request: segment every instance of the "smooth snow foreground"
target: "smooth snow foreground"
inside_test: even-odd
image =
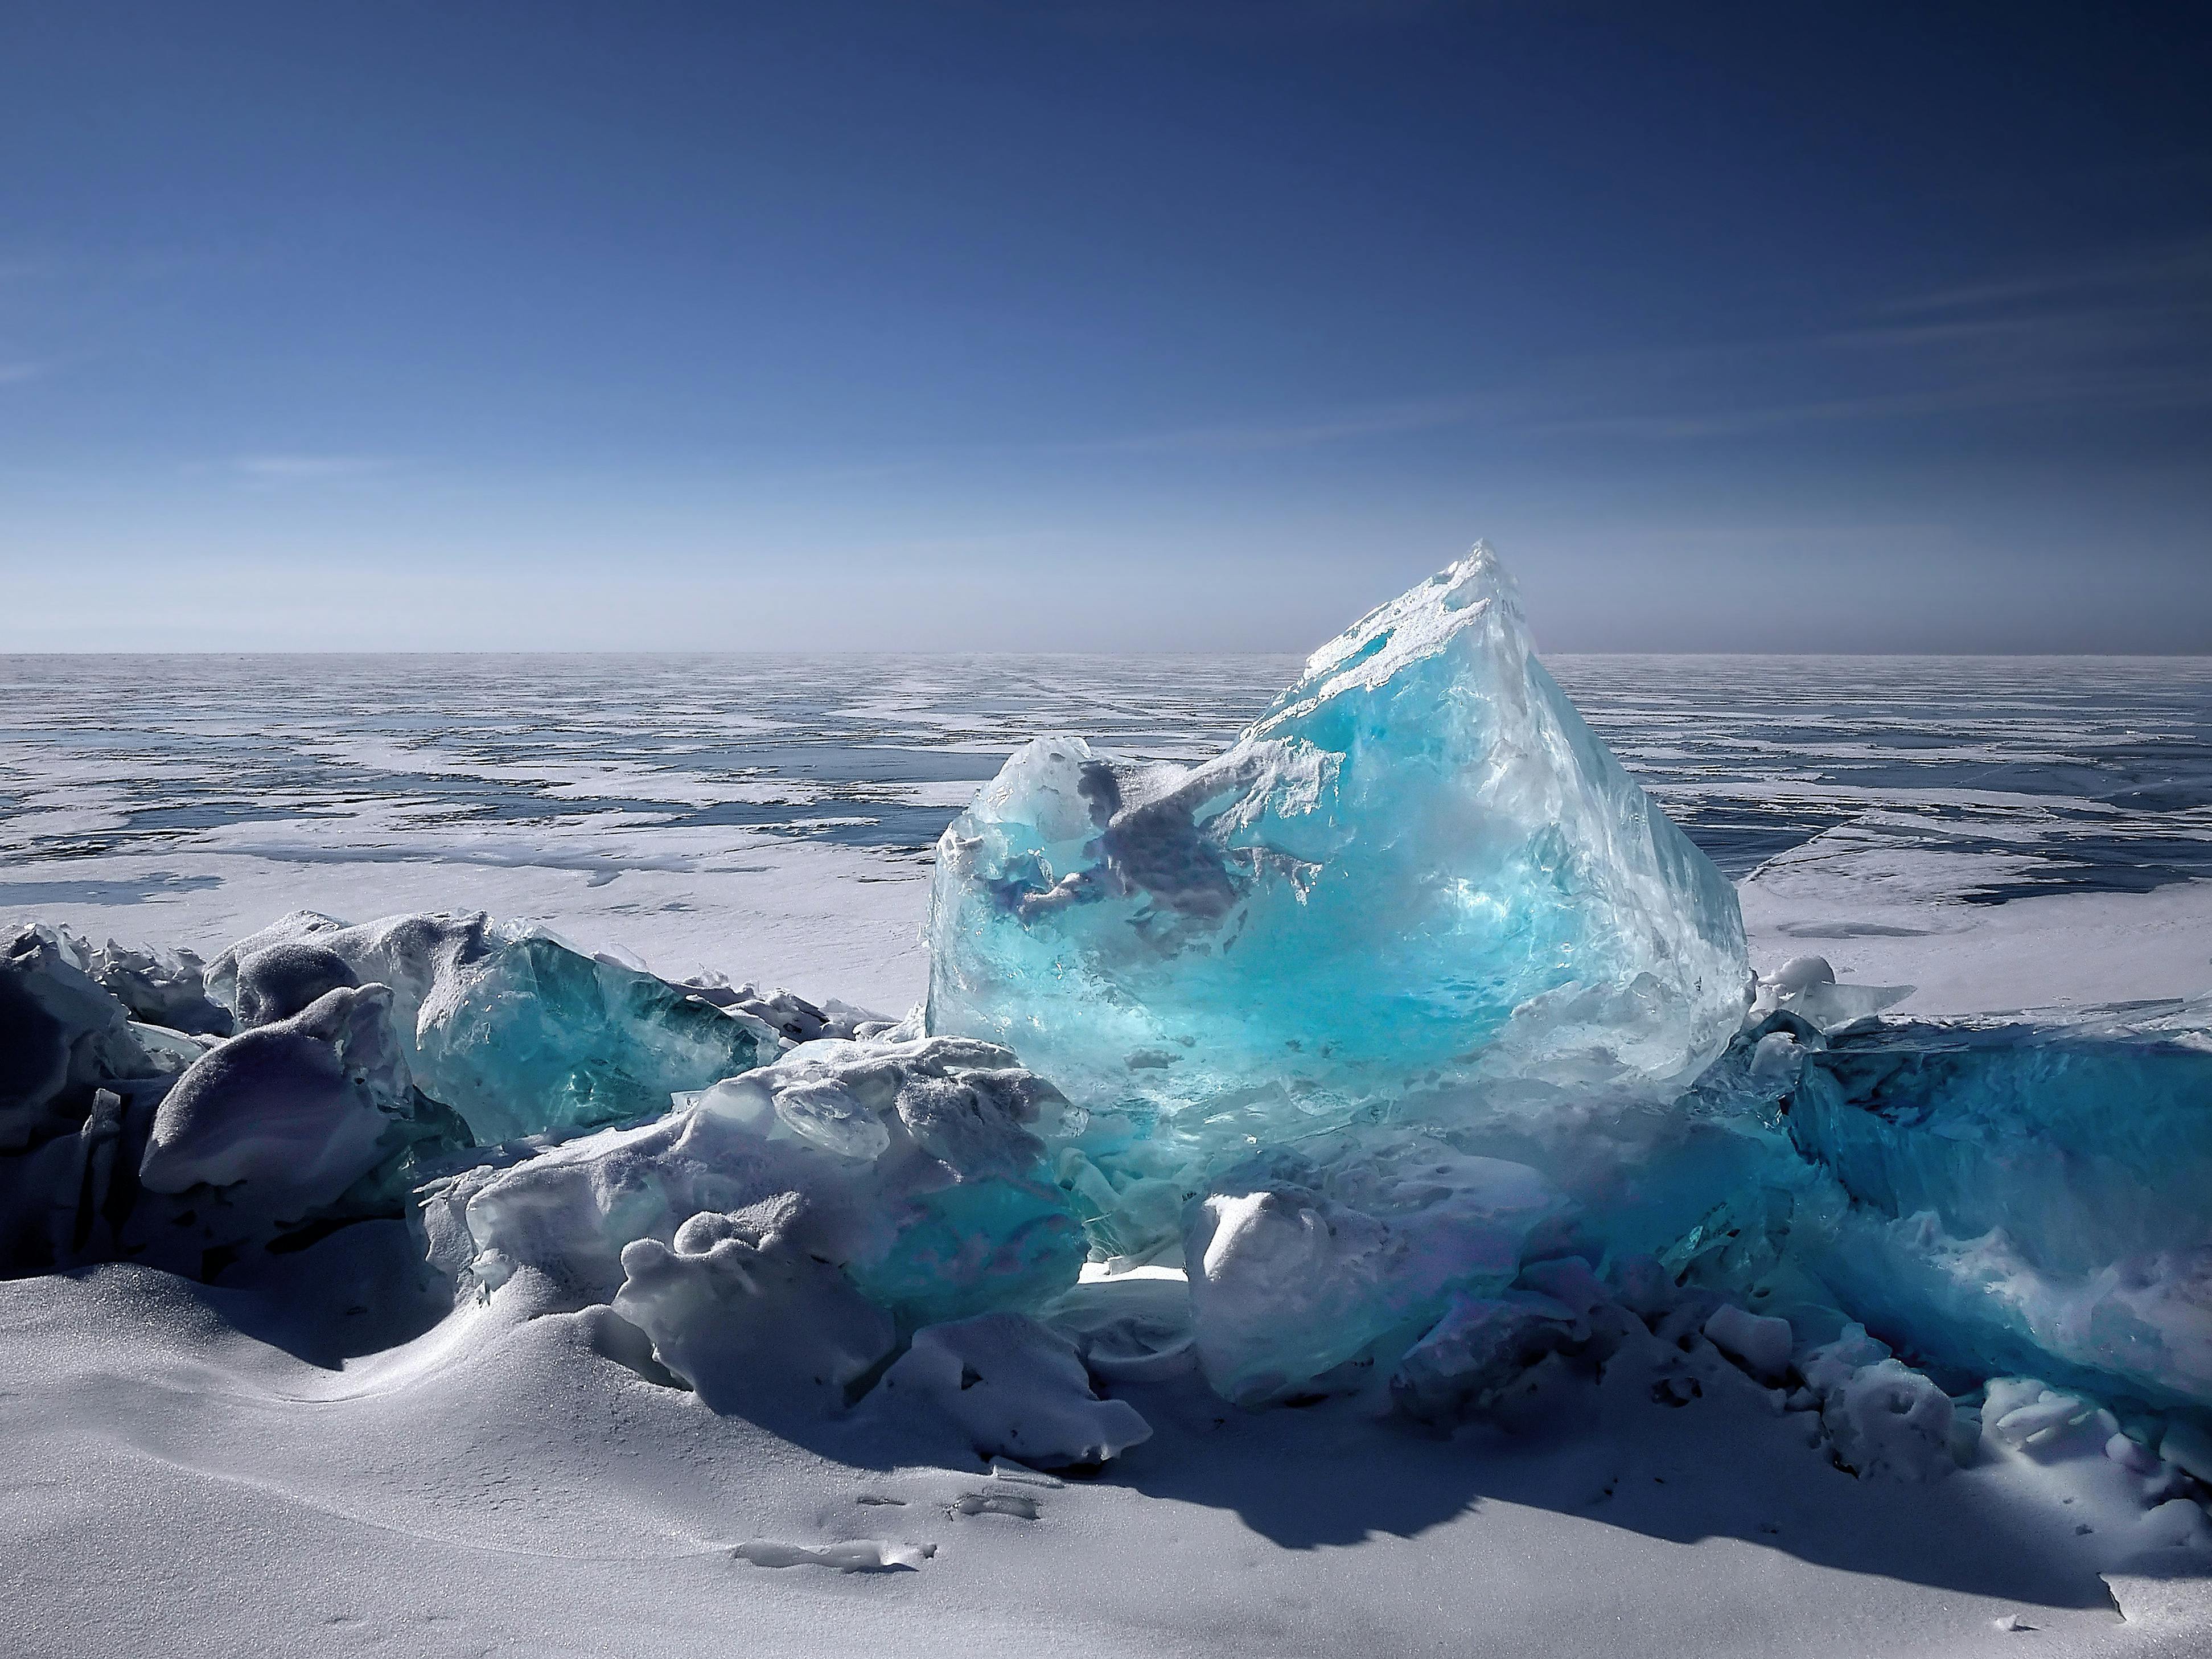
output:
[[[2212,1003],[2176,1001],[2033,1018],[1935,1021],[1884,1015],[1911,991],[1845,981],[1810,957],[1753,980],[1733,890],[1617,765],[1530,654],[1509,582],[1485,550],[1358,624],[1217,762],[1128,772],[1060,738],[1017,754],[940,849],[930,1003],[901,1022],[704,977],[684,983],[485,915],[291,916],[201,962],[29,929],[0,964],[0,1377],[23,1645],[43,1652],[444,1651],[1716,1652],[1968,1651],[2033,1638],[2069,1652],[2200,1652],[2212,1626]]]
[[[1096,1478],[1059,1481],[902,1437],[786,1437],[648,1381],[604,1352],[603,1319],[501,1304],[466,1309],[407,1347],[338,1365],[339,1333],[396,1315],[367,1301],[280,1333],[305,1358],[271,1345],[273,1311],[303,1281],[337,1288],[371,1251],[337,1236],[292,1258],[293,1285],[253,1293],[125,1267],[1,1285],[9,1650],[58,1656],[349,1652],[424,1655],[870,1654],[2014,1654],[2008,1619],[2033,1628],[2039,1654],[2201,1654],[2202,1558],[2154,1541],[2116,1465],[2077,1432],[2022,1450],[1988,1433],[1978,1463],[1932,1486],[1850,1477],[1815,1445],[1813,1413],[1789,1411],[1708,1348],[1683,1357],[1703,1391],[1681,1407],[1653,1403],[1644,1368],[1589,1392],[1585,1417],[1530,1435],[1476,1428],[1446,1439],[1374,1418],[1358,1401],[1254,1413],[1224,1407],[1191,1376],[1114,1386],[1154,1430]],[[2105,1565],[2131,1553],[2153,1558],[2130,1574]]]

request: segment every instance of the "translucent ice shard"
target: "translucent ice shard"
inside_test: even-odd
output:
[[[929,1029],[1004,1042],[1085,1106],[1158,1109],[1205,1140],[1343,1114],[1415,1082],[1473,1080],[1662,1097],[1686,1084],[1724,1047],[1741,1018],[1750,978],[1732,886],[1628,777],[1533,655],[1509,578],[1482,546],[1459,563],[1371,614],[1312,657],[1303,677],[1224,755],[1195,768],[1119,765],[1073,737],[1041,739],[1018,752],[940,842],[933,905]]]
[[[759,1020],[714,1006],[649,974],[573,951],[544,933],[526,933],[499,944],[486,957],[459,970],[424,1004],[417,1026],[418,1075],[424,1091],[458,1110],[482,1141],[544,1132],[568,1133],[664,1110],[672,1092],[698,1089],[774,1057],[781,1041]]]

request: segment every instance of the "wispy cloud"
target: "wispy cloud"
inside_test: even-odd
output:
[[[2202,372],[2189,368],[2046,362],[2020,365],[2008,372],[1977,370],[1941,384],[1881,392],[1774,402],[1741,402],[1719,408],[1573,416],[1534,422],[1538,432],[1686,440],[1746,435],[1791,426],[2035,409],[2122,410],[2145,413],[2212,406],[2212,387]]]
[[[1449,9],[1450,0],[1231,0],[1231,3],[1193,5],[1187,0],[1123,0],[1116,5],[1103,6],[1084,0],[1022,0],[1016,5],[999,0],[998,9],[1028,21],[1044,21],[1091,37],[1217,40],[1244,44],[1256,37],[1361,31],[1404,23]]]
[[[2200,238],[1903,296],[1805,333],[1562,357],[1535,367],[1509,387],[1316,413],[1303,418],[1184,427],[1049,446],[1059,453],[1214,456],[1305,450],[1464,426],[1545,436],[1587,436],[1677,443],[1749,437],[1795,428],[1930,420],[1989,421],[2023,415],[2138,421],[2212,407],[2212,238]]]
[[[232,466],[239,472],[251,478],[272,481],[291,480],[307,481],[358,477],[387,471],[395,464],[390,458],[361,454],[259,453],[234,457]]]
[[[0,362],[0,385],[19,384],[37,379],[46,372],[48,366],[43,363],[29,362]]]
[[[1565,365],[1529,398],[1536,431],[1669,440],[1716,439],[1813,423],[1896,420],[1943,415],[2058,414],[2075,418],[2139,416],[2212,407],[2212,239],[2202,239],[1905,296],[1875,308],[1864,321],[1797,337],[1723,343],[1697,349],[1635,354]]]
[[[1897,299],[1883,308],[1896,314],[1981,308],[2098,295],[2136,301],[2164,295],[2203,306],[2212,294],[2212,237],[2199,237],[2049,265],[2006,279],[1947,288]]]
[[[1303,449],[1459,425],[1478,417],[1493,400],[1456,398],[1365,407],[1295,421],[1233,423],[1176,428],[1051,446],[1062,453],[1229,454]]]

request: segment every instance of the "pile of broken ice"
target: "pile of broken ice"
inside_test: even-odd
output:
[[[1933,1479],[1990,1434],[2095,1434],[2152,1494],[2198,1493],[2212,1466],[2212,1006],[2202,1001],[2038,1022],[1903,1022],[1811,960],[1754,981],[1731,886],[1626,775],[1532,655],[1508,579],[1483,549],[1345,633],[1222,757],[1194,768],[1126,765],[1067,737],[1029,744],[945,834],[936,868],[929,1003],[895,1027],[724,984],[681,984],[479,916],[402,917],[359,927],[297,914],[202,965],[32,930],[0,962],[0,1263],[18,1273],[122,1259],[207,1279],[370,1219],[404,1218],[458,1297],[603,1311],[641,1370],[764,1420],[922,1413],[989,1453],[1042,1463],[1103,1462],[1148,1432],[1118,1389],[1194,1371],[1247,1407],[1366,1389],[1419,1423],[1513,1422],[1532,1397],[1633,1357],[1650,1398],[1686,1401],[1717,1364],[1803,1412],[1859,1474]]]

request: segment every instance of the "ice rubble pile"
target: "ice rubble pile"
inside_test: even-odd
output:
[[[1063,737],[1019,750],[939,845],[927,1029],[1006,1042],[1091,1114],[1055,1161],[1098,1255],[1181,1261],[1191,1282],[1196,1358],[1221,1393],[1259,1401],[1306,1391],[1354,1360],[1424,1364],[1499,1316],[1447,1310],[1506,1283],[1529,1260],[1662,1254],[1676,1278],[1790,1309],[1799,1332],[1833,1334],[1848,1309],[1969,1375],[2030,1367],[2160,1405],[2212,1405],[2212,1010],[2193,1005],[2124,1028],[1885,1026],[1875,1018],[1905,991],[1843,985],[1815,958],[1752,981],[1731,888],[1622,772],[1532,656],[1509,580],[1484,549],[1348,629],[1222,757],[1194,768],[1129,768]]]
[[[581,1136],[514,1161],[490,1159],[427,1185],[422,1208],[433,1257],[457,1278],[491,1290],[527,1268],[581,1305],[613,1299],[633,1275],[629,1299],[642,1308],[681,1281],[726,1283],[732,1293],[772,1303],[778,1262],[826,1264],[908,1327],[1042,1297],[1075,1277],[1084,1253],[1062,1193],[1042,1176],[1044,1145],[1032,1129],[1066,1103],[1004,1050],[969,1040],[935,1038],[894,1042],[817,1041],[767,1066],[690,1095],[661,1117]]]
[[[1189,1373],[1250,1407],[1370,1388],[1416,1422],[1516,1421],[1753,1389],[1863,1474],[1930,1480],[1986,1446],[2090,1435],[2149,1498],[2211,1479],[2212,1297],[2212,1008],[2199,1003],[2064,1024],[1934,1024],[1881,1018],[1899,992],[1844,985],[1811,958],[1753,981],[1729,885],[1624,774],[1532,656],[1508,580],[1480,550],[1350,629],[1220,758],[1194,768],[1131,769],[1061,738],[1018,752],[940,847],[927,1010],[896,1025],[750,986],[678,982],[479,915],[398,917],[358,926],[301,912],[202,963],[30,930],[0,961],[0,1264],[16,1273],[122,1257],[209,1278],[368,1218],[406,1217],[457,1295],[590,1314],[614,1353],[714,1408],[779,1421],[884,1415],[1025,1463],[1100,1462],[1145,1437],[1141,1417],[1100,1391]],[[1950,1393],[1867,1331],[1937,1369]]]
[[[51,929],[26,930],[0,959],[0,1190],[8,1194],[4,1266],[17,1272],[121,1256],[196,1274],[216,1272],[240,1252],[366,1218],[406,1214],[422,1172],[480,1144],[562,1137],[584,1127],[665,1110],[672,1089],[699,1089],[782,1052],[784,1041],[762,1020],[610,959],[586,957],[538,932],[494,928],[483,915],[401,917],[356,927],[303,912],[241,942],[204,969],[197,958],[94,948]]]
[[[216,959],[209,975],[214,994],[233,1002],[246,1022],[289,1012],[329,988],[374,982],[392,991],[393,1021],[413,1078],[428,1095],[459,1113],[482,1143],[591,1127],[665,1109],[670,1095],[742,1071],[781,1050],[781,1035],[756,1014],[693,987],[674,985],[611,957],[586,955],[541,930],[501,931],[482,915],[398,917],[356,927],[301,911],[240,942]]]

